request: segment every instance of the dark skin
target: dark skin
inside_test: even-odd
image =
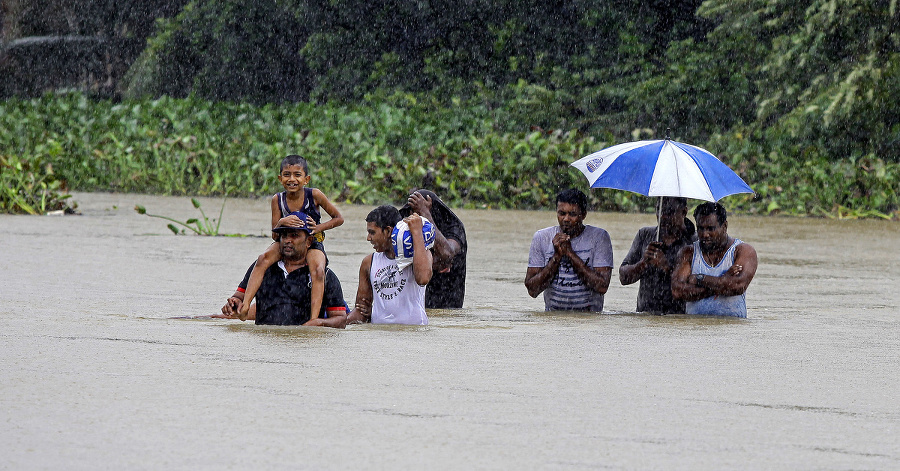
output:
[[[307,253],[312,242],[312,236],[304,231],[290,231],[281,233],[279,243],[281,254],[281,259],[288,274],[307,265]],[[242,309],[244,293],[237,292],[228,299],[222,310],[224,317],[246,320],[252,318],[248,315],[242,315]],[[339,314],[330,314],[326,319],[315,317],[302,325],[306,326],[317,326],[339,328],[345,328],[347,317]],[[255,320],[255,304],[249,310]]]
[[[672,245],[679,241],[686,228],[684,222],[687,212],[686,207],[664,202],[662,211],[657,211],[657,215],[659,227],[659,240],[649,244],[642,257],[637,263],[630,265],[622,265],[619,269],[619,277],[622,285],[628,285],[637,282],[649,268],[654,267],[662,271],[671,273],[675,267],[670,266],[665,256],[663,247]]]
[[[417,213],[413,214],[402,220],[408,224],[412,236],[413,246],[413,272],[416,283],[421,286],[425,286],[430,281],[433,274],[432,269],[433,257],[430,251],[426,249],[422,231],[423,221]],[[363,323],[370,322],[372,303],[374,292],[369,275],[374,254],[369,254],[364,258],[359,271],[359,283],[354,308],[347,317],[346,323]],[[379,227],[375,222],[367,222],[367,241],[371,243],[375,252],[381,252],[391,259],[395,258],[391,240],[392,227]]]
[[[536,297],[549,287],[558,273],[560,265],[564,259],[569,259],[576,274],[586,287],[599,294],[605,294],[609,286],[611,275],[611,267],[589,267],[577,255],[572,248],[570,240],[582,234],[585,228],[583,223],[586,213],[578,206],[573,204],[560,202],[557,206],[557,215],[560,231],[553,240],[554,253],[545,267],[528,267],[525,280],[525,285],[531,297]]]
[[[758,267],[757,255],[755,249],[747,243],[736,246],[734,263],[723,276],[705,276],[702,283],[698,285],[697,276],[691,273],[691,266],[694,253],[693,246],[686,246],[679,252],[679,263],[672,275],[672,290],[674,298],[689,301],[695,301],[712,296],[736,296],[744,293],[752,280]],[[714,213],[697,219],[697,231],[701,252],[705,262],[711,266],[717,266],[735,240],[727,234],[727,221],[720,224]]]
[[[453,259],[461,250],[461,244],[456,240],[451,238],[447,240],[435,224],[435,236],[433,250],[434,259],[433,264],[433,270],[439,272],[449,269]],[[431,213],[433,202],[430,196],[424,196],[417,191],[409,195],[408,203],[412,211],[427,219],[433,223],[434,219]]]

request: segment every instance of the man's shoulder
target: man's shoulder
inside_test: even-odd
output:
[[[649,238],[655,240],[657,232],[657,226],[646,226],[639,229],[635,237],[635,239],[645,240]]]
[[[751,245],[741,239],[735,238],[736,243],[735,250],[736,253],[740,252],[750,254],[755,254],[755,248]]]
[[[583,235],[587,236],[587,238],[600,238],[604,237],[608,238],[609,236],[608,232],[604,229],[594,226],[590,225],[586,225],[584,230]]]
[[[543,238],[551,238],[557,234],[560,229],[558,225],[554,226],[551,226],[541,229],[535,232],[534,237],[536,239],[540,237]]]

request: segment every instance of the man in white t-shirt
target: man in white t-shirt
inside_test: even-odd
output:
[[[432,278],[432,254],[426,247],[422,229],[424,220],[415,212],[403,220],[408,225],[413,247],[412,263],[401,269],[398,265],[391,239],[393,229],[401,219],[399,211],[394,206],[384,205],[376,208],[366,217],[367,227],[367,239],[373,246],[375,252],[365,257],[361,265],[355,307],[348,317],[348,323],[398,324],[427,325],[428,319],[425,310],[425,287]]]
[[[604,296],[609,286],[613,262],[612,248],[609,234],[603,229],[583,224],[587,211],[587,195],[576,189],[567,189],[558,194],[556,200],[556,208],[559,225],[539,230],[535,234],[531,245],[525,285],[532,298],[544,292],[545,310],[568,310],[603,311]]]

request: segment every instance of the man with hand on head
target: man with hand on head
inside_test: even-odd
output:
[[[556,212],[559,225],[539,230],[535,233],[531,246],[525,284],[530,296],[534,297],[543,292],[546,310],[570,310],[603,311],[604,297],[610,282],[613,259],[611,242],[607,231],[600,228],[583,224],[587,211],[587,195],[576,189],[569,189],[558,194],[556,200]]]
[[[694,210],[698,240],[691,245],[683,248],[679,255],[679,263],[672,277],[672,289],[674,298],[686,301],[686,314],[728,316],[745,318],[747,314],[745,298],[745,293],[756,272],[758,263],[755,249],[750,245],[729,236],[727,232],[727,216],[725,208],[717,203],[703,203]]]
[[[318,318],[310,318],[312,282],[307,261],[307,253],[313,241],[310,228],[305,226],[276,226],[272,231],[279,234],[280,260],[265,271],[262,282],[256,296],[256,304],[251,306],[249,318],[254,319],[256,324],[320,326],[342,328],[346,325],[347,308],[339,280],[329,268],[325,269],[325,285],[323,302]],[[237,318],[242,303],[253,301],[244,299],[244,294],[240,289],[228,300],[222,310],[225,317]],[[299,211],[290,214],[297,216],[302,222],[307,220],[307,215]],[[252,270],[252,265],[245,276],[245,283]]]
[[[413,191],[408,198],[407,204],[399,209],[401,216],[406,217],[414,212],[432,222],[436,228],[433,252],[433,273],[425,294],[425,308],[462,308],[465,292],[467,244],[464,224],[435,193],[423,189]]]
[[[367,239],[372,245],[375,252],[365,257],[359,270],[359,283],[354,310],[349,315],[348,322],[357,323],[427,325],[428,321],[424,303],[426,286],[431,279],[433,259],[431,252],[426,246],[425,237],[423,233],[423,220],[416,212],[402,220],[407,224],[411,240],[412,254],[412,262],[400,267],[392,241],[392,232],[401,220],[400,212],[393,206],[385,205],[376,208],[367,215]]]

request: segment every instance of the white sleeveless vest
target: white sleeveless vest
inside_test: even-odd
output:
[[[412,264],[399,271],[396,261],[389,258],[381,252],[377,252],[373,254],[370,272],[370,279],[373,289],[372,313],[371,322],[375,324],[394,324],[427,325],[428,321],[424,306],[425,286],[419,286],[415,281]]]
[[[686,302],[686,314],[729,316],[745,318],[747,314],[745,294],[734,296],[713,296],[692,302]],[[743,242],[738,239],[734,239],[734,243],[730,246],[717,266],[711,267],[703,258],[698,240],[693,243],[692,274],[702,274],[712,276],[722,276],[734,264],[735,248]]]

